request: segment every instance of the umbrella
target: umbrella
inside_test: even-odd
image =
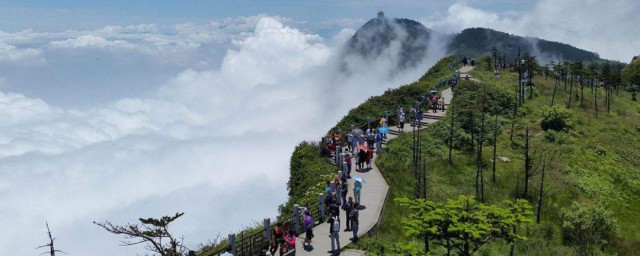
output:
[[[383,134],[385,134],[389,133],[389,129],[386,127],[381,127],[380,129],[379,127],[379,132]]]
[[[360,135],[364,134],[363,130],[359,128],[355,128],[357,129],[353,129],[351,132],[351,133],[355,139],[356,138],[360,136]]]
[[[357,149],[366,151],[371,150],[366,146],[362,145],[358,145],[360,146],[357,146]]]
[[[351,179],[355,181],[357,181],[361,183],[366,183],[365,179],[361,177],[357,176],[352,176]]]

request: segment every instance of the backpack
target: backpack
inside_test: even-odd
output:
[[[346,211],[349,206],[349,205],[348,201],[345,201],[342,206],[342,209]]]
[[[367,139],[369,140],[373,140],[376,138],[373,136],[376,136],[372,133],[370,133],[367,135]]]
[[[353,221],[357,221],[358,219],[358,214],[359,214],[358,210],[354,208],[351,213],[350,215],[350,219]]]
[[[336,218],[334,218],[334,221],[332,225],[332,229],[335,233],[336,232],[340,231],[340,223],[338,219]]]

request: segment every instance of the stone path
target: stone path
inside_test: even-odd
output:
[[[366,208],[361,210],[359,215],[360,225],[358,235],[360,237],[373,232],[382,215],[388,193],[389,187],[384,178],[375,164],[377,157],[376,153],[373,158],[372,169],[365,172],[359,172],[355,171],[355,160],[352,167],[352,176],[359,176],[365,179],[366,183],[362,185],[361,198],[361,204]],[[329,224],[324,223],[319,225],[314,228],[313,248],[307,251],[301,245],[305,235],[301,234],[298,238],[297,250],[296,255],[329,255],[328,251],[331,250],[331,242],[329,236]],[[422,122],[428,124],[434,123],[444,116],[446,112],[440,111],[436,113],[429,112],[424,112],[425,116]],[[352,232],[340,231],[340,246],[343,248],[351,243]],[[362,256],[367,254],[358,250],[344,250],[340,255],[355,256]],[[452,90],[449,88],[442,91],[441,96],[445,98],[446,103],[450,102],[453,97]],[[341,229],[346,229],[346,211],[340,210]],[[393,134],[398,132],[398,128],[394,126],[389,128],[391,133],[387,134],[388,141],[398,136]],[[459,69],[462,80],[472,68],[469,66]],[[348,179],[349,191],[347,197],[352,195],[353,181]],[[412,127],[406,122],[404,133],[411,133]],[[420,128],[426,128],[425,125]]]

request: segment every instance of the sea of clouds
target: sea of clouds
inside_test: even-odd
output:
[[[144,252],[142,247],[119,247],[119,238],[100,229],[91,222],[108,220],[121,224],[136,222],[138,217],[156,217],[182,212],[186,214],[171,227],[175,233],[182,235],[187,246],[192,248],[196,245],[276,215],[278,205],[285,202],[289,158],[295,145],[304,140],[317,140],[350,109],[369,97],[416,79],[445,53],[437,50],[419,67],[389,76],[389,70],[395,69],[399,47],[391,47],[378,58],[365,61],[352,57],[346,62],[353,74],[345,75],[339,69],[341,46],[355,32],[348,28],[329,40],[285,25],[285,18],[262,16],[243,19],[232,28],[215,24],[207,27],[179,26],[168,33],[155,26],[108,27],[95,31],[69,31],[54,34],[25,31],[5,36],[0,63],[44,68],[60,61],[50,56],[62,55],[83,58],[112,54],[127,60],[126,56],[139,58],[136,63],[171,61],[187,67],[177,72],[156,88],[151,88],[141,97],[126,97],[88,107],[65,107],[12,91],[10,85],[0,92],[0,213],[0,224],[5,232],[0,233],[0,254],[34,255],[40,252],[35,247],[46,243],[45,221],[49,222],[60,249],[75,255],[127,255]],[[206,47],[217,44],[228,48],[216,64],[197,62],[185,56],[206,54]],[[19,47],[21,41],[40,42],[40,47]],[[52,101],[74,101],[72,95]]]

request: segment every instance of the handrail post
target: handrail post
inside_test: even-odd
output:
[[[271,242],[271,229],[270,218],[267,218],[263,219],[263,228],[264,226],[263,233],[263,239],[268,241]]]
[[[319,200],[318,204],[319,214],[319,222],[321,223],[324,217],[325,213],[324,196],[324,194],[323,193],[319,193]]]
[[[236,240],[236,235],[234,234],[229,234],[228,237],[229,244],[231,245],[232,249],[232,253],[233,255],[237,255]]]

